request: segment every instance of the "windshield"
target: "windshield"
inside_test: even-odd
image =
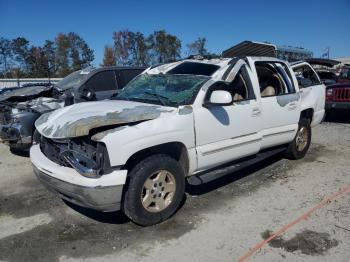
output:
[[[127,100],[170,106],[178,106],[192,103],[203,83],[207,81],[210,78],[206,76],[188,75],[175,75],[159,74],[155,75],[143,74],[138,76],[126,85],[114,99]]]
[[[334,80],[336,79],[336,75],[334,73],[330,72],[324,72],[320,71],[322,72],[318,72],[319,77],[323,80],[330,79]]]
[[[59,89],[64,90],[79,87],[84,80],[86,79],[88,74],[87,73],[83,73],[82,70],[78,70],[80,71],[76,71],[70,74],[58,82],[56,85]]]
[[[347,69],[343,70],[340,76],[340,79],[350,79],[350,69]]]

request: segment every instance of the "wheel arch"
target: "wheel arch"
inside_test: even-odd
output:
[[[125,169],[129,170],[138,163],[147,157],[151,155],[160,154],[164,154],[169,156],[173,158],[180,163],[183,168],[186,175],[189,173],[189,167],[190,167],[188,151],[186,147],[183,143],[179,142],[168,142],[143,149],[135,153],[129,157],[124,166]]]
[[[311,121],[312,123],[314,113],[314,109],[312,108],[308,108],[303,110],[302,110],[300,115],[300,119],[309,119],[311,124]]]

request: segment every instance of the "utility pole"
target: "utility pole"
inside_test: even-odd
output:
[[[329,60],[330,56],[330,47],[328,47],[327,49],[328,53],[327,51],[328,58]]]

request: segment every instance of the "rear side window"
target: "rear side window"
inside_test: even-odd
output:
[[[121,89],[135,77],[141,73],[142,73],[143,70],[141,69],[126,69],[124,70],[116,70],[115,73],[118,85],[118,88]]]
[[[216,65],[194,62],[184,62],[172,69],[167,72],[169,74],[182,74],[199,75],[210,76],[216,72],[220,67]]]
[[[293,72],[294,71],[300,88],[304,88],[315,85],[319,85],[320,83],[319,79],[317,75],[312,69],[311,67],[307,65],[305,65],[295,68],[293,68]]]
[[[260,88],[261,97],[266,97],[283,95],[293,93],[295,93],[295,89],[289,72],[285,70],[288,69],[284,64],[280,63],[258,62],[256,64],[256,69],[258,77]]]
[[[89,89],[95,91],[93,92],[105,91],[116,90],[117,88],[116,84],[115,75],[113,71],[102,71],[104,72],[99,72],[94,75],[87,81],[86,86]]]

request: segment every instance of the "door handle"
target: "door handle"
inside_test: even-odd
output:
[[[252,111],[252,116],[256,116],[260,115],[261,111],[259,108],[254,108]]]

